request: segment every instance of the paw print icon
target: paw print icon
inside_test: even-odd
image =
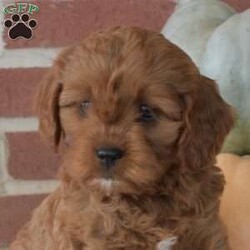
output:
[[[10,19],[6,19],[4,22],[4,26],[9,29],[8,32],[8,34],[9,38],[13,40],[18,38],[21,37],[27,39],[31,39],[33,35],[33,31],[37,26],[37,21],[34,19],[30,19],[29,15],[28,14],[24,14],[20,16],[19,14],[13,14]]]

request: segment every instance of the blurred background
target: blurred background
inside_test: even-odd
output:
[[[17,2],[31,3],[36,5],[40,8],[39,12],[29,15],[39,23],[34,31],[33,38],[29,40],[21,38],[11,41],[8,36],[8,29],[0,25],[0,160],[0,249],[6,247],[13,239],[18,229],[28,220],[32,211],[41,201],[57,184],[55,180],[58,167],[58,156],[41,141],[37,132],[37,121],[33,108],[33,100],[38,83],[52,62],[59,49],[85,37],[92,32],[105,28],[119,25],[138,26],[156,31],[160,31],[175,8],[175,1],[167,0],[63,0],[21,1]],[[250,7],[250,0],[224,0],[237,11],[240,12]],[[1,12],[0,17],[1,24],[12,15],[3,13],[3,7],[16,1],[0,1]]]

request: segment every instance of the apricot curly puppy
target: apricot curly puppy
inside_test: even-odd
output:
[[[57,59],[40,86],[38,97],[38,110],[40,121],[40,131],[56,148],[60,141],[66,144],[60,173],[61,187],[45,199],[40,207],[36,209],[31,220],[21,231],[12,245],[11,250],[166,250],[228,250],[227,237],[218,215],[219,204],[224,184],[224,178],[221,172],[214,164],[216,155],[233,123],[231,109],[220,96],[214,81],[202,76],[189,57],[177,47],[168,41],[159,33],[136,28],[118,27],[93,34],[75,46],[65,49]]]

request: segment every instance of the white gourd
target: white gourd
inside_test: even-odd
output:
[[[189,54],[189,55],[196,64],[199,65],[201,57],[208,39],[213,31],[222,23],[231,16],[236,13],[231,7],[224,3],[216,0],[179,0],[176,7],[175,11],[169,19],[163,28],[162,32],[164,36],[177,45]]]
[[[236,14],[234,10],[227,5],[217,0],[179,0],[175,11],[163,28],[163,34],[171,41],[176,44],[186,52],[193,60],[200,69],[201,73],[217,81],[222,96],[236,109],[237,115],[237,119],[236,126],[228,136],[224,145],[223,152],[231,152],[239,154],[250,154],[250,9],[240,14]]]
[[[208,42],[200,65],[201,73],[217,81],[222,95],[228,103],[235,107],[237,114],[237,124],[228,137],[224,146],[224,151],[242,154],[250,153],[250,9],[242,13],[234,15],[215,30],[211,36]]]

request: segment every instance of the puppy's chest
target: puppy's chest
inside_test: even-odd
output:
[[[84,242],[94,250],[96,246],[99,247],[104,247],[98,249],[113,250],[119,250],[123,249],[134,250],[151,250],[158,249],[165,250],[172,249],[167,247],[173,244],[174,240],[172,232],[173,230],[173,225],[169,226],[166,219],[165,221],[162,216],[154,211],[148,212],[144,212],[137,208],[131,208],[127,207],[119,210],[113,211],[109,209],[104,209],[98,212],[97,211],[86,214],[88,218],[87,228],[85,230]]]

